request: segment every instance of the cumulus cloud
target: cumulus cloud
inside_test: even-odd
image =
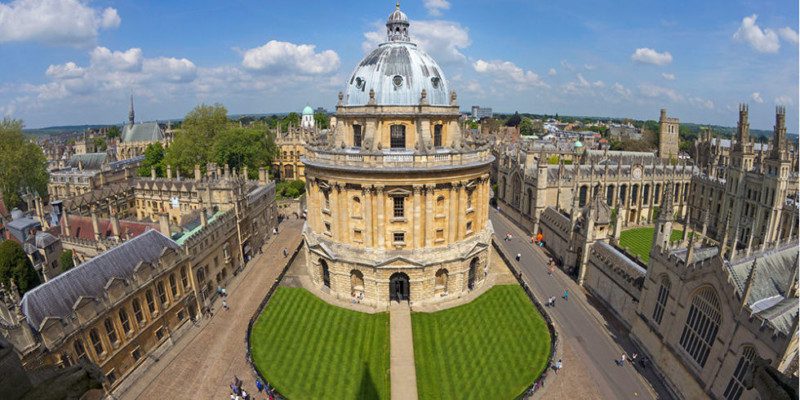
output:
[[[791,27],[785,27],[778,30],[778,33],[783,40],[794,44],[798,44],[798,32],[794,31]]]
[[[492,76],[498,82],[513,84],[516,88],[521,89],[529,87],[545,87],[547,86],[535,72],[530,70],[524,70],[513,63],[509,61],[496,60],[486,61],[479,59],[473,65],[474,70],[479,73]]]
[[[293,74],[298,73],[306,75],[317,75],[328,74],[338,69],[340,62],[338,54],[332,50],[327,50],[320,52],[316,52],[316,46],[307,44],[298,45],[293,43],[271,40],[265,45],[244,51],[242,65],[246,70],[275,74]]]
[[[676,79],[676,77],[674,74],[670,73],[663,73],[661,74],[664,79],[671,81]]]
[[[550,76],[554,76],[557,75],[557,72],[555,68],[550,68],[548,72],[549,77]]]
[[[774,103],[777,105],[793,105],[793,102],[791,97],[787,95],[782,95],[780,96],[779,96],[774,99]]]
[[[637,62],[656,65],[665,65],[670,64],[673,60],[672,55],[668,52],[664,52],[660,53],[654,49],[648,48],[637,48],[631,56],[632,60]]]
[[[441,20],[420,20],[411,22],[410,30],[411,40],[416,43],[439,62],[445,64],[466,62],[467,58],[461,51],[471,45],[471,42],[468,29],[456,22]],[[382,21],[376,21],[373,25],[374,29],[364,33],[364,40],[362,44],[362,49],[365,53],[374,50],[380,44],[386,41],[386,33]]]
[[[715,107],[715,105],[713,101],[707,99],[703,99],[699,97],[691,97],[688,99],[688,103],[693,106],[699,108],[701,108],[709,110],[713,110]]]
[[[624,98],[630,98],[632,94],[631,90],[627,88],[623,85],[617,82],[616,81],[612,87],[612,88],[615,93]]]
[[[424,5],[430,15],[437,16],[441,15],[443,10],[447,10],[451,7],[449,1],[445,0],[424,0]]]
[[[738,30],[734,33],[733,38],[738,41],[747,43],[756,51],[764,53],[777,53],[780,47],[778,34],[773,29],[761,29],[756,23],[758,15],[754,14],[748,17],[744,17]]]
[[[32,41],[58,45],[84,46],[93,44],[96,40],[98,33],[101,29],[109,29],[119,27],[121,20],[115,8],[100,9],[91,7],[85,1],[75,0],[15,0],[9,3],[0,3],[0,43],[7,42],[15,42]]]
[[[605,84],[603,81],[599,80],[591,82],[587,79],[579,72],[576,76],[576,80],[569,82],[562,86],[562,90],[566,93],[573,94],[581,94],[592,93],[591,88],[604,88]]]
[[[652,98],[665,98],[670,100],[674,102],[679,102],[683,100],[683,96],[679,94],[673,89],[650,84],[639,84],[639,91],[642,96]]]
[[[751,95],[751,99],[757,103],[764,103],[764,101],[759,92],[753,92]]]
[[[132,48],[123,52],[121,51],[112,51],[105,47],[97,47],[90,52],[90,60],[93,67],[106,70],[127,71],[131,72],[141,70],[142,66],[142,51],[138,48]]]

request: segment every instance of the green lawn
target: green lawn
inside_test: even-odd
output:
[[[279,287],[253,328],[250,345],[254,361],[262,375],[285,396],[292,399],[390,399],[389,361],[389,319],[386,313],[372,315],[338,308],[325,303],[304,289]]]
[[[419,399],[513,399],[522,393],[545,369],[550,350],[550,336],[545,322],[520,286],[512,285],[495,286],[469,304],[434,313],[412,313],[414,347]]]
[[[634,255],[639,255],[642,260],[646,265],[649,261],[649,254],[653,244],[654,227],[645,227],[643,228],[636,228],[623,231],[620,238],[620,246],[627,249],[628,252]],[[679,240],[682,238],[683,230],[673,230],[671,234],[671,241]]]

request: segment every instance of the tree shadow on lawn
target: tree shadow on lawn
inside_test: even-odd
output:
[[[363,363],[363,371],[359,388],[357,399],[369,400],[376,399],[380,399],[380,396],[374,381],[372,377],[367,363]]]

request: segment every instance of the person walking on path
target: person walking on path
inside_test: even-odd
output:
[[[618,361],[618,365],[623,366],[625,365],[626,358],[626,354],[624,353],[623,353]]]
[[[285,259],[288,255],[288,249],[284,247],[283,251],[283,255]]]
[[[259,395],[263,391],[264,387],[260,380],[256,380],[256,387],[258,391]]]
[[[222,305],[225,310],[228,310],[229,308],[228,304],[227,303],[226,299],[223,299],[222,301]]]
[[[555,372],[558,373],[558,372],[562,367],[562,360],[560,359],[556,362],[555,367]]]
[[[568,289],[565,289],[563,294],[563,298],[565,301],[568,300]]]
[[[517,253],[516,257],[515,257],[517,262],[520,262],[521,258],[521,254],[519,253]]]

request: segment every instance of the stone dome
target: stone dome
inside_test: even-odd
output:
[[[390,15],[387,21],[387,42],[381,44],[358,63],[347,83],[342,104],[346,106],[361,106],[370,104],[370,93],[374,92],[375,105],[419,105],[423,90],[426,92],[427,103],[431,105],[444,106],[450,105],[448,85],[442,69],[435,60],[411,42],[408,37],[409,18],[398,7]]]

